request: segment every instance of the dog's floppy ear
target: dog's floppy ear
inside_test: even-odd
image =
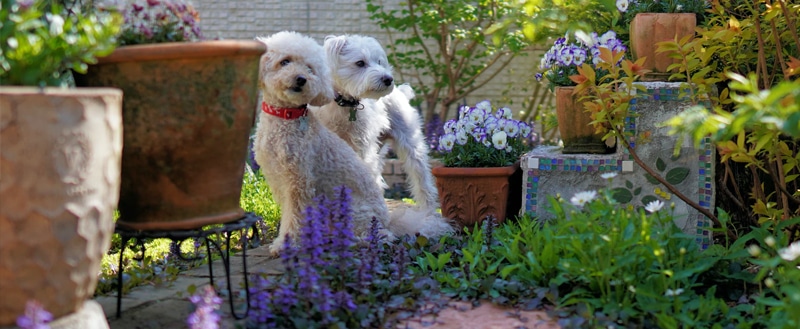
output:
[[[339,56],[341,51],[347,43],[347,37],[344,35],[340,36],[326,36],[324,43],[324,48],[329,58],[335,58]]]

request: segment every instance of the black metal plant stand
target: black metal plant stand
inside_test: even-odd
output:
[[[115,227],[115,232],[121,235],[121,246],[119,264],[117,276],[117,318],[121,318],[121,307],[123,270],[123,257],[124,251],[131,239],[136,239],[136,243],[140,246],[143,256],[145,251],[144,239],[167,238],[178,244],[178,251],[182,243],[189,239],[202,238],[205,242],[208,260],[210,284],[214,287],[213,263],[210,257],[212,243],[221,256],[225,272],[231,312],[235,319],[243,319],[247,316],[250,306],[250,297],[246,259],[247,241],[246,229],[252,229],[252,238],[258,238],[258,229],[256,223],[260,218],[252,213],[246,213],[244,217],[234,221],[205,229],[201,228],[186,230],[154,231],[148,231],[132,230],[119,227]],[[240,315],[235,312],[234,305],[234,294],[231,286],[230,273],[230,234],[225,234],[225,241],[226,247],[224,251],[218,242],[208,238],[211,235],[221,233],[229,233],[243,229],[243,237],[242,260],[244,275],[244,285],[246,297],[246,306],[244,314]],[[186,257],[179,250],[178,255],[183,260],[196,260],[198,257]]]

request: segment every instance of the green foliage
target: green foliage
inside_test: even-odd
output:
[[[371,14],[370,18],[389,33],[390,42],[386,46],[390,63],[394,66],[402,81],[412,83],[424,96],[426,118],[430,118],[438,104],[440,118],[447,118],[449,106],[463,99],[501,73],[514,57],[522,53],[529,46],[520,29],[521,22],[515,12],[516,8],[511,1],[461,1],[415,0],[405,1],[404,7],[396,9],[385,7],[382,0],[367,0],[367,11]]]
[[[797,76],[800,65],[800,38],[797,32],[797,18],[800,14],[800,5],[785,1],[777,1],[770,6],[741,0],[723,0],[712,2],[705,27],[698,29],[699,38],[659,43],[659,51],[667,51],[680,62],[670,67],[679,70],[671,77],[683,81],[695,106],[667,122],[673,133],[691,137],[697,144],[709,135],[722,156],[724,178],[733,177],[734,161],[749,169],[750,177],[741,186],[723,184],[718,188],[728,195],[732,195],[741,207],[752,209],[748,217],[760,222],[784,220],[800,214],[800,201],[797,178],[799,174],[797,145],[800,117],[796,104]],[[750,195],[739,193],[738,189],[753,187]]]
[[[116,46],[116,37],[123,19],[117,14],[113,13],[80,12],[75,6],[68,14],[59,4],[52,4],[48,1],[39,0],[28,3],[12,0],[2,0],[0,15],[0,85],[53,86],[66,86],[65,75],[70,69],[84,74],[90,64],[96,62],[96,57],[109,54]]]

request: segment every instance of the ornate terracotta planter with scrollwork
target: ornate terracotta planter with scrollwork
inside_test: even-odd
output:
[[[509,195],[519,195],[518,191],[512,191],[511,187],[515,185],[511,183],[510,179],[520,168],[518,162],[513,165],[504,167],[470,168],[447,167],[441,166],[433,167],[432,172],[435,177],[441,205],[442,215],[455,221],[463,227],[470,228],[490,216],[496,219],[498,223],[513,217],[516,213],[509,213]],[[513,208],[516,202],[511,202]]]

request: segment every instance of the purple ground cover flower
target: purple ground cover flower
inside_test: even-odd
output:
[[[321,195],[314,199],[314,205],[306,209],[304,224],[295,241],[287,237],[281,257],[285,270],[280,276],[255,275],[250,289],[251,305],[247,328],[309,328],[348,327],[374,327],[383,322],[389,313],[384,305],[389,299],[412,290],[401,285],[412,286],[411,274],[404,269],[410,258],[404,244],[385,244],[385,237],[380,233],[383,229],[379,221],[374,218],[369,235],[361,242],[352,234],[351,201],[350,190],[341,186],[335,190],[331,198]]]
[[[25,313],[17,318],[16,323],[21,329],[49,329],[50,327],[47,323],[53,320],[52,314],[45,310],[42,304],[35,300],[26,302]]]
[[[190,329],[219,329],[220,316],[217,311],[222,303],[222,299],[218,297],[215,289],[211,286],[206,286],[196,294],[190,297],[189,299],[195,306],[195,311],[188,316],[187,323]]]

